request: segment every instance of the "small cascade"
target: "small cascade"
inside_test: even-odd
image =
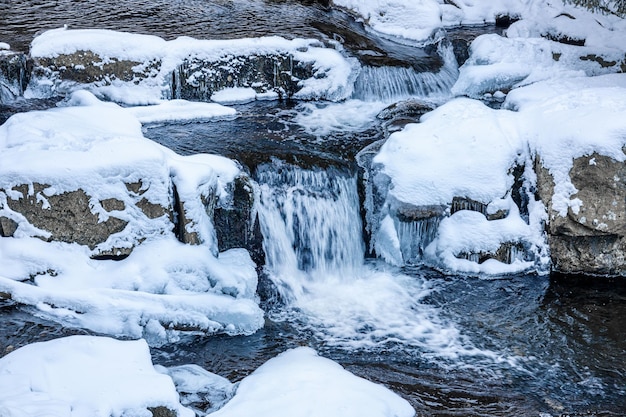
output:
[[[347,276],[363,264],[364,248],[356,176],[347,174],[335,168],[308,170],[279,161],[257,167],[257,178],[260,188],[260,196],[258,210],[268,271],[277,285],[291,293],[298,292],[303,280],[321,281],[327,276]]]
[[[422,259],[425,248],[435,239],[441,218],[442,217],[432,217],[421,220],[406,222],[396,220],[396,227],[400,244],[400,249],[404,263],[409,264],[419,263]]]
[[[458,77],[458,68],[452,47],[449,45],[439,47],[444,63],[438,72],[419,72],[414,67],[372,66],[363,67],[355,82],[353,98],[369,101],[396,101],[412,97],[427,98],[447,97],[451,96],[450,89]]]
[[[27,68],[28,64],[26,55],[16,53],[0,51],[0,104],[12,102],[15,98],[22,96],[28,83],[29,73]]]

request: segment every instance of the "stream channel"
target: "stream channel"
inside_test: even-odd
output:
[[[306,103],[287,101],[262,101],[234,105],[239,117],[227,121],[146,124],[143,134],[181,154],[216,153],[238,160],[250,173],[260,189],[259,219],[264,239],[265,265],[261,281],[267,283],[262,299],[267,315],[265,328],[250,336],[185,336],[179,342],[152,348],[154,362],[165,366],[192,363],[237,382],[266,361],[289,348],[305,345],[336,361],[355,374],[384,385],[408,399],[419,416],[626,416],[626,282],[617,279],[526,275],[483,278],[447,275],[419,265],[396,268],[366,257],[356,153],[385,135],[374,109],[385,103],[415,95],[441,102],[454,79],[454,70],[438,78],[418,77],[413,84],[384,91],[370,88],[374,81],[365,80],[355,92],[358,103]],[[67,24],[72,28],[102,28],[152,34],[171,39],[183,35],[209,40],[274,35],[340,40],[348,50],[372,68],[411,67],[418,73],[441,65],[442,56],[429,48],[419,48],[379,37],[345,14],[314,1],[226,0],[133,1],[125,0],[115,2],[54,0],[0,0],[0,41],[11,43],[12,49],[26,51],[35,33]],[[0,351],[79,332],[32,316],[28,309],[0,301]],[[0,108],[2,120],[12,113],[55,105],[53,101],[17,103]],[[496,26],[458,30],[458,38],[499,30]],[[344,117],[350,110],[361,117]],[[378,77],[395,77],[379,71]]]

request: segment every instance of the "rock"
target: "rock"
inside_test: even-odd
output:
[[[0,194],[7,195],[6,208],[24,217],[29,224],[50,234],[46,240],[70,243],[76,243],[87,246],[94,251],[93,258],[121,258],[127,256],[132,250],[132,245],[127,245],[105,249],[96,250],[99,245],[107,241],[111,236],[124,230],[130,222],[116,217],[112,212],[104,222],[94,209],[91,197],[82,189],[58,194],[46,195],[49,185],[35,182],[31,184],[24,184],[14,187],[10,190],[0,189]],[[143,198],[136,203],[134,211],[143,213],[147,219],[136,219],[137,222],[160,217],[167,214],[171,217],[172,208],[150,203]],[[4,237],[12,237],[20,225],[16,221],[5,216],[0,216],[0,235]],[[115,198],[110,198],[99,202],[105,212],[123,211],[127,209],[125,202]],[[16,195],[21,195],[21,198],[11,198]],[[131,200],[133,195],[128,195]]]
[[[554,181],[548,170],[543,167],[539,161],[536,162],[537,182],[538,195],[547,207],[549,217],[547,227],[548,238],[554,271],[569,274],[581,273],[586,274],[626,276],[626,165],[611,158],[594,153],[574,160],[570,175],[572,183],[578,192],[571,197],[581,199],[582,203],[577,213],[570,208],[566,216],[562,216],[552,208],[552,196],[554,192]]]
[[[157,58],[143,62],[112,57],[103,57],[92,51],[81,50],[70,54],[60,54],[49,57],[35,57],[33,61],[33,79],[42,81],[41,85],[48,85],[51,94],[65,95],[71,91],[74,84],[92,84],[100,86],[109,85],[117,81],[130,82],[137,84],[148,79],[156,79],[162,62]]]
[[[14,220],[4,216],[0,216],[0,237],[12,237],[17,229],[18,227],[18,223],[14,221]]]
[[[246,248],[250,253],[253,260],[259,266],[264,265],[264,253],[262,245],[262,238],[258,217],[254,212],[254,205],[255,197],[253,184],[247,175],[239,175],[230,186],[232,198],[229,204],[216,207],[214,211],[214,220],[219,250],[223,251],[234,248]]]
[[[267,55],[235,56],[226,56],[214,61],[195,58],[186,58],[173,74],[172,97],[191,100],[210,101],[212,94],[225,88],[240,87],[251,87],[259,94],[273,92],[284,98],[292,96],[298,89],[298,81],[313,77],[313,64],[296,61],[290,54],[269,54]]]

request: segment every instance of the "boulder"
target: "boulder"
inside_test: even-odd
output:
[[[623,162],[594,153],[594,154],[574,159],[570,174],[571,181],[577,191],[572,197],[579,199],[582,203],[578,210],[569,208],[565,216],[561,216],[553,207],[554,181],[549,171],[542,166],[540,161],[536,160],[537,184],[538,195],[547,207],[548,213],[547,231],[554,271],[569,274],[626,275],[626,167]]]

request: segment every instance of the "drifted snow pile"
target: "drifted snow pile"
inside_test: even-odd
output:
[[[408,402],[384,387],[355,376],[333,361],[320,357],[313,349],[302,347],[288,351],[270,360],[240,382],[234,384],[195,365],[186,365],[169,368],[152,365],[149,349],[145,341],[118,341],[110,338],[90,336],[72,336],[51,341],[31,344],[17,350],[0,359],[0,414],[4,417],[29,417],[42,415],[60,417],[151,416],[153,411],[165,414],[165,408],[179,417],[199,415],[232,416],[309,416],[410,417],[416,414]]]
[[[112,103],[102,103],[84,90],[74,94],[67,107],[14,115],[0,129],[0,218],[16,225],[12,237],[0,237],[0,291],[20,303],[34,306],[39,314],[71,326],[80,327],[103,333],[136,338],[144,336],[155,344],[177,337],[179,329],[236,334],[251,334],[263,326],[263,314],[255,298],[257,279],[254,264],[245,250],[232,250],[218,255],[213,225],[200,197],[207,194],[226,199],[226,186],[240,171],[234,161],[213,155],[198,155],[183,157],[143,137],[135,109],[124,109]],[[21,213],[11,209],[11,204],[30,198],[42,213],[50,209],[50,202],[81,189],[89,199],[89,208],[100,224],[114,217],[125,226],[94,247],[56,240],[49,242],[52,232],[37,228]],[[180,243],[174,234],[172,220],[165,209],[172,206],[172,189],[175,185],[190,222],[186,225],[187,233],[197,233],[201,244],[193,246]],[[131,250],[129,257],[119,261],[91,259],[95,255],[112,250]],[[140,198],[143,206],[164,208],[154,216],[146,216],[135,200]],[[217,112],[213,104],[203,108],[193,104],[196,113],[209,117]],[[151,115],[150,108],[143,108],[140,116],[151,120],[171,114]],[[107,200],[117,202],[113,210],[104,208]],[[131,191],[128,184],[141,184],[141,188]],[[42,184],[43,189],[35,192],[34,184]],[[158,112],[163,109],[156,105],[151,111]]]
[[[450,205],[454,197],[463,197],[487,205],[487,214],[503,210],[505,217],[490,221],[481,213],[465,210],[456,211],[442,220],[435,238],[425,250],[425,256],[432,262],[454,271],[497,273],[522,271],[534,265],[528,260],[516,260],[510,264],[491,260],[480,264],[460,257],[464,253],[492,253],[503,243],[516,243],[532,249],[536,267],[547,263],[542,223],[545,218],[545,207],[529,193],[528,214],[524,219],[510,196],[515,179],[512,172],[515,166],[524,167],[524,190],[534,190],[536,178],[532,168],[535,157],[548,169],[556,184],[551,202],[553,209],[565,216],[569,209],[576,211],[582,202],[572,196],[577,193],[568,176],[574,159],[595,152],[623,162],[625,158],[622,148],[626,143],[626,74],[614,74],[596,77],[583,77],[557,81],[546,81],[511,91],[501,110],[494,110],[473,99],[456,98],[421,118],[421,123],[407,126],[403,131],[392,134],[374,160],[391,180],[388,198],[415,206]],[[389,227],[380,229],[380,239],[394,242],[395,229]]]

